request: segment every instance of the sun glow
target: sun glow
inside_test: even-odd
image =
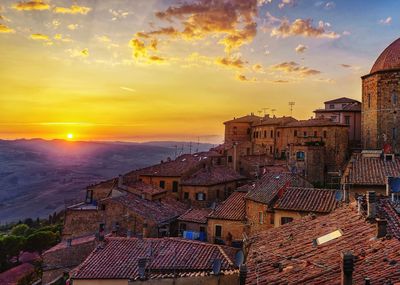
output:
[[[70,133],[67,134],[67,139],[71,140],[72,139],[74,138],[74,134]]]

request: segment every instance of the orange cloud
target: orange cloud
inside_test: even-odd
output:
[[[38,33],[34,34],[31,34],[30,37],[32,40],[46,41],[49,41],[49,37],[46,35]]]
[[[43,1],[37,0],[33,0],[35,1],[22,2],[24,1],[18,2],[18,3],[13,5],[12,8],[21,11],[42,10],[48,10],[50,9],[50,5],[47,3]]]
[[[224,66],[229,67],[239,68],[239,69],[243,68],[246,63],[246,62],[241,59],[240,57],[236,58],[232,58],[224,57],[225,58],[220,58],[216,60],[217,63]]]
[[[54,10],[55,13],[66,14],[80,14],[84,15],[88,14],[91,10],[91,8],[82,6],[74,5],[70,6],[72,7],[56,7]]]
[[[15,33],[15,30],[10,28],[7,26],[3,24],[0,24],[0,33]]]
[[[310,76],[322,73],[320,71],[303,66],[301,66],[297,63],[292,61],[290,62],[285,62],[271,66],[270,69],[281,71],[287,73],[295,73],[303,77],[306,76]]]
[[[318,26],[312,26],[312,19],[297,19],[291,23],[286,19],[281,21],[279,26],[272,29],[271,36],[279,37],[286,38],[284,37],[295,36],[311,37],[322,38],[328,38],[333,39],[338,38],[341,36],[335,32],[331,31],[325,31],[325,23],[321,21],[318,24]]]

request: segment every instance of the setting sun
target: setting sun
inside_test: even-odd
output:
[[[68,139],[73,139],[74,137],[75,136],[71,133],[68,133],[67,136]]]

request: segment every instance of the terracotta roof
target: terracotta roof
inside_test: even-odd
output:
[[[213,166],[211,167],[206,167],[199,170],[188,177],[181,182],[181,185],[187,185],[204,186],[215,185],[229,182],[242,180],[247,179],[235,171],[231,168],[224,166]]]
[[[276,209],[294,211],[314,212],[319,213],[328,213],[334,210],[338,205],[336,198],[336,191],[328,189],[302,188],[294,187],[290,187],[284,191],[282,196],[276,201],[274,208]]]
[[[330,214],[316,218],[309,216],[270,230],[262,232],[251,239],[252,244],[247,261],[248,271],[246,284],[340,284],[341,276],[341,252],[350,251],[356,256],[353,277],[353,284],[364,284],[364,278],[369,277],[372,284],[384,284],[390,280],[394,283],[400,281],[400,242],[396,239],[375,239],[376,224],[367,222],[363,216],[357,214],[357,210],[349,205],[336,210]],[[342,231],[342,236],[321,244],[314,246],[313,240],[337,230]]]
[[[229,123],[251,123],[259,121],[263,118],[258,116],[252,115],[247,115],[242,117],[232,119],[232,120],[225,121],[224,124]]]
[[[199,223],[206,224],[207,222],[207,217],[212,211],[212,209],[208,208],[203,208],[195,209],[197,208],[193,208],[191,209],[190,209],[179,217],[178,220],[181,221]]]
[[[179,277],[204,275],[208,275],[212,272],[212,268],[214,259],[221,259],[221,272],[227,274],[237,272],[237,269],[233,262],[236,250],[232,248],[195,241],[192,241],[179,238],[163,238],[159,239],[153,238],[142,239],[130,238],[106,238],[104,248],[97,248],[91,254],[79,267],[74,274],[73,279],[129,279],[134,280],[139,279],[138,268],[138,260],[141,258],[147,258],[146,266],[147,278],[151,279],[166,278],[173,277],[175,273]]]
[[[281,126],[282,128],[291,127],[318,127],[331,126],[348,127],[347,125],[335,122],[331,121],[333,120],[322,118],[314,118],[316,119],[302,120],[298,121],[289,123],[283,126]]]
[[[232,220],[241,221],[245,220],[246,208],[245,199],[244,199],[247,193],[243,191],[235,191],[224,201],[220,204],[216,206],[215,210],[212,211],[208,217],[215,219]]]
[[[0,273],[0,284],[5,285],[15,285],[19,284],[19,280],[28,275],[35,272],[35,268],[32,264],[28,263],[24,263],[24,264],[19,265],[8,270],[4,272]]]
[[[245,198],[251,200],[265,204],[269,204],[274,201],[277,197],[279,192],[283,192],[283,188],[292,186],[293,187],[297,186],[308,187],[312,187],[312,185],[308,182],[299,176],[294,174],[283,172],[285,173],[268,173],[263,176],[260,180],[255,183],[251,190],[250,189]]]
[[[168,161],[155,165],[138,170],[139,175],[150,176],[155,176],[176,177],[180,177],[184,175],[188,172],[192,170],[209,157],[206,152],[204,156],[201,152],[200,154],[185,154],[178,157],[174,160]]]
[[[167,192],[167,190],[154,185],[149,184],[139,181],[133,181],[126,184],[124,185],[128,186],[127,191],[130,192],[139,194],[143,193],[144,194],[155,195]]]
[[[365,157],[361,154],[354,154],[347,165],[345,170],[345,174],[348,175],[348,183],[355,185],[386,185],[386,176],[400,177],[400,159],[396,157],[394,161],[385,161],[381,158],[371,157]]]
[[[284,117],[286,116],[280,117],[275,117],[264,116],[261,121],[255,121],[253,125],[254,126],[273,125],[284,125],[290,122],[293,122],[298,121],[295,118],[291,117]]]
[[[360,111],[361,113],[361,108],[362,104],[361,103],[357,101],[357,102],[350,104],[348,104],[345,106],[343,108],[344,111]]]
[[[378,202],[378,210],[381,216],[388,221],[388,233],[400,240],[400,203],[396,203],[388,199],[380,199]]]
[[[399,69],[400,67],[400,38],[390,44],[380,55],[375,62],[370,72],[370,74],[380,71],[388,70],[393,69]]]
[[[342,98],[332,99],[334,100],[325,101],[324,104],[331,104],[348,103],[360,103],[360,102],[354,99],[349,98],[345,97],[340,97]]]
[[[147,219],[160,223],[166,222],[172,219],[176,218],[181,215],[187,210],[187,206],[183,203],[179,202],[172,198],[164,198],[161,202],[157,200],[152,201],[144,199],[137,195],[129,193],[127,193],[124,195],[103,199],[101,203],[117,203],[127,208],[131,211]]]

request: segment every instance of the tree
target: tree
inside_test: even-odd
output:
[[[30,227],[34,226],[33,225],[33,220],[30,218],[28,218],[24,220],[24,223]]]
[[[50,231],[38,231],[28,236],[26,243],[26,249],[30,251],[39,251],[40,253],[44,250],[49,248],[55,244],[58,240],[58,235]]]
[[[13,257],[16,256],[18,261],[19,254],[21,250],[25,247],[25,238],[20,236],[8,235],[3,238],[2,241],[6,256],[7,256],[7,260],[9,260]]]
[[[27,232],[27,230],[30,228],[25,224],[19,224],[15,226],[14,226],[11,231],[11,235],[18,236],[25,236]]]

